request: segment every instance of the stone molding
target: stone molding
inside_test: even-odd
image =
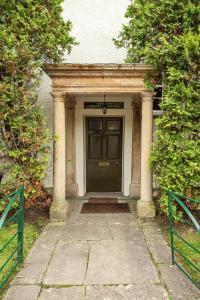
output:
[[[148,73],[153,70],[152,66],[145,64],[89,64],[74,64],[63,63],[59,64],[45,64],[43,69],[51,78],[56,77],[92,77],[119,77],[123,76],[126,77],[137,77],[139,76],[144,77]]]
[[[153,97],[155,93],[154,91],[150,90],[151,91],[146,91],[141,93],[142,101],[143,102],[149,102],[147,101],[152,102],[153,102]]]
[[[67,109],[71,110],[75,109],[76,104],[75,97],[74,95],[66,94],[65,97],[66,101],[66,105]]]
[[[148,92],[144,84],[144,80],[147,74],[152,70],[151,66],[143,64],[71,64],[46,64],[43,69],[49,76],[52,80],[53,94],[57,95],[57,93],[71,94],[75,95],[80,94],[102,94],[106,93],[117,94],[138,94],[142,92]]]
[[[141,100],[133,100],[131,104],[133,111],[136,111],[141,112]]]
[[[65,102],[65,93],[61,92],[63,93],[50,93],[53,98],[54,102]]]

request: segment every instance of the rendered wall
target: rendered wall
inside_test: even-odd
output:
[[[66,54],[63,62],[72,63],[123,63],[126,56],[124,49],[116,49],[112,40],[113,38],[117,37],[122,25],[126,21],[124,17],[125,12],[130,0],[65,0],[63,4],[63,16],[65,20],[70,19],[73,24],[73,28],[72,33],[80,44],[78,46],[74,47],[70,55]],[[39,92],[39,101],[43,107],[48,121],[48,125],[51,131],[52,130],[53,118],[53,110],[52,99],[50,95],[51,89],[51,80],[44,73]],[[52,187],[52,153],[50,156],[50,167],[48,171],[48,175],[45,183],[47,187]]]
[[[126,56],[124,49],[116,49],[112,39],[118,36],[122,23],[126,22],[124,16],[126,9],[131,0],[73,0],[71,1],[64,1],[63,7],[64,9],[63,15],[65,19],[70,19],[73,23],[73,29],[72,34],[76,37],[80,44],[72,50],[70,56],[66,55],[65,60],[72,63],[123,63]]]

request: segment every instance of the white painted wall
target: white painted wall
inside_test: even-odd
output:
[[[66,0],[63,4],[64,11],[63,12],[63,16],[65,20],[70,19],[73,24],[73,28],[72,33],[81,44],[73,49],[71,54],[65,56],[65,61],[72,63],[123,63],[126,56],[125,50],[116,48],[112,39],[117,37],[123,23],[127,22],[124,17],[127,7],[130,3],[130,0],[74,0],[70,1]]]
[[[117,37],[121,28],[122,24],[126,22],[124,15],[128,6],[131,1],[129,0],[65,0],[63,3],[63,16],[65,20],[71,19],[73,26],[72,33],[79,42],[78,46],[74,47],[70,55],[66,54],[63,61],[70,63],[123,63],[126,56],[125,50],[116,48],[112,40],[113,38]],[[39,92],[39,101],[43,107],[48,121],[48,125],[52,130],[53,118],[53,110],[52,99],[50,95],[51,89],[51,80],[44,73]],[[50,156],[50,166],[47,178],[45,181],[46,187],[52,187],[52,153]]]

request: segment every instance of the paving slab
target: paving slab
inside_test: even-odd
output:
[[[46,262],[41,262],[26,264],[24,264],[22,268],[17,274],[13,282],[13,284],[41,284],[43,280],[43,278],[48,266],[48,262],[44,261]]]
[[[152,256],[154,261],[157,263],[169,263],[171,260],[171,252],[170,248],[161,231],[159,227],[155,224],[155,225],[151,223],[147,223],[148,225],[142,228],[146,239],[146,243],[149,250]]]
[[[27,263],[32,263],[42,261],[48,258],[47,257],[47,256],[51,255],[57,243],[60,238],[64,225],[64,223],[62,224],[58,223],[49,223],[44,229],[40,236],[34,244],[28,256],[25,261]],[[45,259],[45,255],[46,253],[46,258]]]
[[[83,203],[83,200],[69,199],[71,200],[68,200],[71,212],[72,211],[80,211],[81,208]]]
[[[63,229],[65,224],[64,222],[62,223],[58,223],[52,222],[47,225],[41,234],[37,242],[40,243],[53,243],[59,240]]]
[[[94,300],[92,299],[99,300],[169,300],[168,295],[164,288],[160,285],[156,284],[146,284],[142,285],[140,284],[132,285],[133,284],[125,286],[121,285],[117,286],[90,286],[86,287],[86,300]]]
[[[79,213],[80,201],[73,202],[73,210],[71,210],[66,223],[49,223],[45,228],[40,237],[36,242],[24,265],[12,283],[4,300],[66,300],[170,300],[200,300],[200,293],[176,267],[170,267],[171,259],[170,249],[167,244],[160,229],[154,221],[142,223],[140,228],[135,214],[89,214],[83,215]]]
[[[113,237],[113,239],[120,240],[143,240],[144,242],[144,237],[141,231],[136,227],[132,225],[126,225],[116,224],[114,225],[110,225],[110,229]]]
[[[153,260],[157,263],[169,263],[171,260],[171,250],[169,246],[165,244],[159,244],[154,241],[150,240],[152,241],[147,241],[147,245],[150,252],[153,258]]]
[[[87,257],[88,255],[89,249],[89,245],[87,241],[59,241],[55,250],[55,255],[58,254],[62,254],[74,256],[80,256]]]
[[[64,288],[43,288],[40,296],[38,300],[84,300],[85,298],[85,288],[83,287],[68,287]]]
[[[38,242],[32,249],[31,251],[25,260],[24,264],[37,263],[42,263],[46,262],[48,264],[49,261],[56,245],[56,243],[42,243],[38,244]]]
[[[87,266],[87,256],[55,255],[54,255],[50,263],[47,271],[45,275],[43,283],[46,285],[82,285],[83,282],[85,277]]]
[[[22,268],[16,276],[14,280],[14,284],[41,284],[43,278],[46,271],[53,252],[59,239],[65,223],[49,223],[44,229],[39,238],[35,243],[31,251],[26,259]]]
[[[107,225],[107,221],[105,216],[101,214],[102,215],[96,214],[72,214],[71,217],[67,223],[70,224],[88,224],[105,225],[103,226]]]
[[[150,259],[149,255],[146,249],[140,244],[137,245],[136,241],[125,241],[112,240],[108,241],[100,241],[92,246],[89,254],[89,258],[88,269],[84,283],[92,285],[111,284],[122,284],[151,282],[158,282],[158,277],[155,268],[152,263]]]
[[[84,241],[89,240],[105,240],[112,239],[112,237],[108,226],[101,226],[93,224],[85,224],[84,226],[81,224],[69,224],[65,226],[61,237],[61,240],[80,240]]]
[[[178,270],[176,266],[172,266],[169,264],[159,264],[158,267],[161,273],[162,278],[164,282],[167,287],[170,294],[173,300],[200,300],[200,292],[196,287],[192,285],[190,281]]]
[[[146,234],[145,232],[145,238],[147,241],[148,243],[148,241],[153,242],[158,245],[160,245],[166,242],[165,241],[163,234],[158,232],[159,233],[150,234]]]
[[[56,245],[60,238],[64,226],[64,222],[63,224],[49,223],[45,228],[38,239],[37,240],[31,250],[28,256],[25,261],[25,263],[32,263],[41,261],[48,260],[50,255],[51,255],[54,250]]]
[[[154,226],[156,225],[152,226],[153,225],[149,226],[143,226],[143,231],[145,235],[149,235],[160,234],[162,235],[162,231],[159,226]]]
[[[115,225],[113,224],[120,225],[135,225],[133,226],[138,227],[137,222],[137,217],[132,214],[128,213],[124,213],[122,214],[107,214],[106,217],[107,221],[109,225]]]
[[[36,285],[14,285],[10,287],[5,297],[4,296],[4,300],[36,300],[38,297],[41,287]]]

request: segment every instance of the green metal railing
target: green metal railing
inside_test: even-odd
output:
[[[195,280],[183,266],[179,263],[180,257],[198,274],[200,279],[200,268],[184,253],[176,246],[176,240],[180,241],[195,253],[199,255],[199,262],[200,260],[200,246],[198,248],[185,239],[182,235],[175,230],[173,208],[173,204],[178,204],[182,211],[186,219],[181,221],[184,223],[191,226],[195,233],[200,234],[200,225],[198,221],[185,204],[181,199],[185,199],[188,203],[190,202],[200,204],[200,200],[196,200],[168,191],[168,210],[169,224],[170,238],[170,242],[172,258],[172,264],[177,266],[192,282],[196,287],[200,289],[200,281]]]
[[[9,224],[16,224],[17,228],[11,238],[2,245],[0,245],[0,257],[5,253],[9,255],[3,262],[0,266],[0,274],[5,271],[5,276],[1,277],[0,286],[0,290],[4,286],[17,267],[23,260],[23,238],[24,216],[24,188],[23,186],[13,193],[6,196],[0,200],[0,204],[4,202],[8,203],[0,219],[0,242],[1,240],[1,230]],[[14,213],[9,217],[11,211],[17,204],[18,206]],[[12,250],[10,254],[8,250],[11,246]]]

